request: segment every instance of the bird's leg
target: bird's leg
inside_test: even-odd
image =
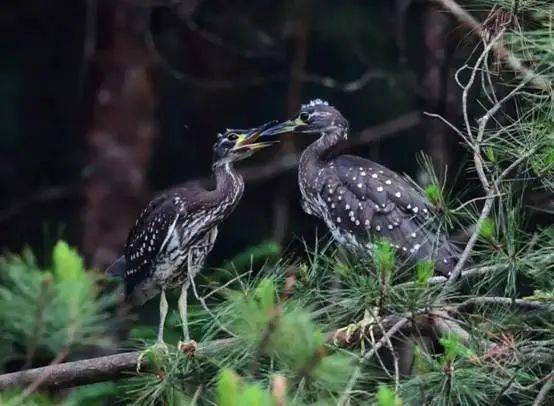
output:
[[[178,302],[178,306],[182,325],[184,341],[187,342],[190,340],[188,325],[187,304],[187,292],[190,285],[190,281],[188,278],[182,286],[181,293]]]
[[[201,255],[202,251],[193,248],[189,254],[187,261],[187,278],[182,287],[180,296],[178,302],[179,311],[183,330],[184,341],[179,341],[178,346],[179,350],[186,354],[191,355],[195,353],[198,347],[196,342],[190,339],[188,327],[187,292],[198,267],[197,262],[203,263]]]
[[[186,281],[182,286],[181,292],[178,303],[179,310],[182,324],[184,341],[179,341],[178,346],[179,350],[184,353],[190,355],[194,355],[198,347],[197,343],[193,340],[190,339],[188,327],[187,304],[187,292],[191,282],[190,274]]]
[[[162,289],[161,292],[159,309],[160,311],[160,318],[158,330],[157,343],[159,344],[164,342],[163,338],[164,328],[165,321],[168,310],[168,305],[164,289]]]
[[[148,357],[149,363],[158,364],[163,355],[167,355],[168,349],[163,339],[164,327],[166,317],[168,310],[168,305],[164,289],[161,290],[159,310],[160,310],[160,318],[156,343],[152,346],[149,347],[140,353],[137,361],[137,365],[136,369],[139,374],[143,360]]]

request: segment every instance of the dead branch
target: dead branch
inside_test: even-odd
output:
[[[136,372],[137,364],[140,352],[133,351],[117,354],[63,363],[0,375],[0,390],[12,387],[26,387],[34,384],[38,387],[64,388],[129,377]],[[215,352],[236,342],[234,338],[213,341],[200,345],[195,355],[202,356]]]
[[[520,75],[524,81],[529,82],[535,87],[544,91],[552,93],[552,84],[548,79],[525,66],[522,61],[518,59],[515,55],[505,48],[501,42],[496,42],[492,48],[497,58],[503,61],[512,70]],[[482,40],[487,40],[487,33],[481,24],[470,14],[465,10],[454,0],[433,0],[454,16],[457,20],[468,28],[470,32],[477,36]]]
[[[533,406],[538,406],[542,405],[551,389],[554,381],[554,377],[553,372],[549,373],[549,377],[544,384],[538,394],[533,403]]]
[[[469,334],[466,330],[462,328],[458,322],[450,317],[447,312],[443,311],[436,311],[432,313],[432,324],[435,331],[437,337],[443,337],[448,336],[452,334],[458,337],[464,345],[468,345],[472,339]]]
[[[22,387],[30,385],[44,377],[40,383],[41,386],[54,388],[59,388],[75,386],[116,379],[121,377],[126,373],[131,373],[136,370],[137,361],[139,356],[139,351],[131,352],[71,362],[64,363],[0,375],[0,390],[17,386]]]
[[[402,318],[387,331],[383,336],[376,344],[372,346],[371,350],[363,355],[363,361],[367,362],[371,359],[380,348],[387,343],[387,341],[403,328],[410,320],[406,317]]]
[[[488,297],[473,297],[455,306],[457,310],[461,312],[465,311],[469,311],[477,307],[487,305],[513,306],[525,310],[554,311],[554,305],[537,301],[530,301],[522,299],[514,299],[506,297]]]
[[[515,87],[504,97],[487,110],[484,115],[477,120],[478,124],[478,128],[476,134],[474,134],[472,128],[468,111],[467,102],[468,95],[475,81],[477,73],[489,56],[490,52],[503,36],[505,30],[500,30],[498,34],[486,44],[475,64],[471,69],[471,74],[467,83],[463,85],[462,104],[463,114],[468,145],[473,150],[473,161],[479,179],[486,194],[486,198],[478,219],[475,225],[475,229],[468,241],[464,249],[445,286],[447,288],[456,282],[478,239],[482,225],[489,215],[493,207],[494,202],[499,192],[499,186],[502,181],[509,173],[529,156],[529,153],[521,156],[510,165],[493,181],[489,180],[485,171],[485,162],[482,156],[481,151],[486,129],[490,120],[503,106],[508,101],[517,95],[529,82],[531,78],[527,78]]]

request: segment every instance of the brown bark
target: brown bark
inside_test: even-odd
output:
[[[423,93],[425,101],[425,110],[447,117],[448,82],[446,73],[448,68],[447,64],[448,40],[448,15],[430,5],[424,12],[423,18],[425,54],[424,52],[425,70],[423,78]],[[433,161],[438,167],[442,167],[450,162],[448,139],[445,125],[435,120],[426,120],[426,149]]]
[[[149,8],[135,7],[126,2],[100,1],[98,12],[99,27],[106,27],[107,32],[99,32],[99,41],[95,56],[96,86],[94,94],[91,123],[87,136],[89,151],[89,160],[87,168],[87,182],[85,188],[83,247],[85,253],[93,265],[103,267],[115,259],[120,253],[128,231],[146,199],[148,190],[146,171],[150,159],[152,142],[157,132],[157,125],[154,115],[156,105],[154,84],[152,77],[152,59],[144,44],[144,34],[149,25]]]
[[[289,22],[290,28],[289,36],[293,45],[293,54],[290,67],[290,75],[291,77],[287,91],[286,104],[286,112],[289,117],[297,112],[302,102],[302,93],[303,75],[306,67],[308,46],[308,30],[302,8],[305,2],[299,1],[294,8]],[[291,182],[287,180],[280,180],[275,192],[273,200],[273,226],[272,239],[281,245],[284,241],[289,227],[291,198],[292,192]],[[285,154],[289,154],[296,153],[297,149],[293,137],[288,137],[283,140],[280,153]]]

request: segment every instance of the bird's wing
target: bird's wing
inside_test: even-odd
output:
[[[348,155],[342,155],[335,158],[332,162],[336,172],[344,185],[359,198],[364,197],[385,208],[392,203],[399,209],[408,214],[413,215],[415,220],[426,221],[428,213],[434,209],[429,201],[402,177],[396,173],[379,164],[359,157]]]
[[[137,284],[151,275],[156,259],[165,247],[174,229],[179,217],[185,217],[187,213],[187,203],[176,191],[171,191],[152,199],[141,213],[129,233],[124,253],[126,265],[124,276],[127,296],[131,293]]]
[[[320,175],[322,182],[319,188],[319,197],[326,207],[327,214],[334,226],[359,238],[369,237],[369,234],[389,239],[394,246],[406,255],[413,255],[418,258],[437,257],[437,263],[446,259],[451,264],[450,258],[454,256],[450,246],[443,236],[437,236],[429,230],[428,226],[432,219],[430,212],[432,208],[423,196],[405,180],[395,173],[371,161],[347,155],[332,159]]]

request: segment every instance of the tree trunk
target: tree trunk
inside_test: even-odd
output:
[[[448,104],[448,65],[447,67],[449,17],[443,12],[430,4],[423,13],[423,29],[425,53],[424,52],[425,70],[423,76],[423,90],[425,110],[448,118],[447,108]],[[441,168],[450,163],[450,155],[447,128],[440,120],[426,120],[426,150],[437,167]]]
[[[87,135],[89,158],[86,172],[85,203],[82,215],[84,224],[83,249],[93,266],[104,267],[120,255],[128,232],[146,199],[148,190],[146,174],[150,159],[153,140],[157,132],[157,123],[154,115],[156,104],[154,82],[152,77],[153,59],[145,46],[144,35],[149,28],[150,9],[143,7],[134,7],[131,3],[106,0],[98,3],[98,26],[105,30],[98,32],[98,42],[95,54],[93,101],[91,122]]]

